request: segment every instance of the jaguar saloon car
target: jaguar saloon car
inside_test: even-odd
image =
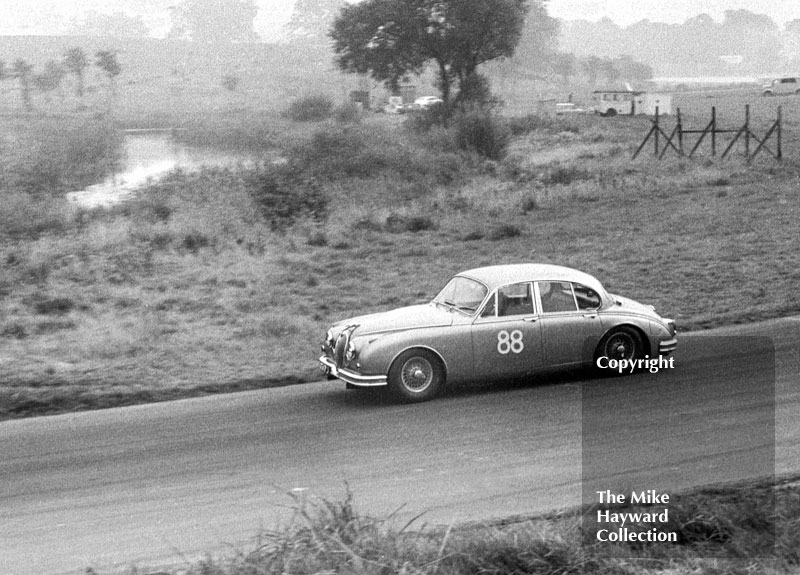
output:
[[[347,319],[334,324],[327,332],[319,360],[320,370],[331,379],[339,378],[352,387],[387,386],[399,399],[410,402],[429,400],[447,385],[484,380],[497,380],[524,377],[547,371],[585,366],[632,365],[642,359],[667,356],[678,347],[674,320],[661,317],[652,307],[607,292],[597,279],[578,270],[549,264],[516,264],[485,267],[465,271],[453,276],[430,303]]]

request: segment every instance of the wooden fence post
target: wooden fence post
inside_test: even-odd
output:
[[[712,117],[711,121],[712,139],[712,157],[716,157],[716,107],[712,105]]]

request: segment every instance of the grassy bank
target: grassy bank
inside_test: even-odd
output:
[[[0,211],[0,370],[0,418],[127,404],[316,379],[317,345],[328,323],[347,316],[409,304],[430,297],[452,273],[480,265],[526,261],[561,263],[594,273],[613,291],[655,305],[659,312],[676,319],[682,331],[800,312],[800,296],[794,288],[800,277],[796,232],[800,197],[796,191],[800,152],[790,121],[785,128],[786,159],[781,163],[762,158],[747,166],[741,159],[629,159],[649,126],[646,119],[582,117],[564,119],[514,118],[504,129],[510,138],[502,156],[495,160],[461,148],[453,130],[408,130],[398,117],[377,116],[356,121],[296,122],[267,114],[195,121],[181,137],[205,145],[262,151],[270,159],[259,166],[174,174],[142,191],[137,199],[107,211],[76,210],[56,194],[40,195],[9,184]],[[5,164],[5,174],[19,174],[15,164]]]
[[[588,574],[608,575],[653,574],[686,575],[693,574],[731,575],[796,573],[800,562],[800,487],[795,477],[777,482],[768,481],[704,488],[676,495],[669,507],[670,530],[676,534],[676,543],[601,543],[582,530],[582,510],[571,510],[533,518],[517,518],[491,524],[469,524],[444,527],[425,526],[420,518],[405,525],[390,518],[376,519],[359,514],[350,493],[341,501],[295,500],[295,517],[284,527],[258,535],[254,547],[181,567],[180,573],[212,575],[350,573],[354,574],[457,575],[482,574],[507,575],[527,573],[547,575]]]

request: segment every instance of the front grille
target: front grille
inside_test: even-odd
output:
[[[341,368],[344,364],[344,359],[345,353],[349,339],[349,334],[348,330],[344,330],[338,337],[335,344],[334,351],[334,360],[337,368]]]

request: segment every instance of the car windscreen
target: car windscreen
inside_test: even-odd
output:
[[[434,299],[434,302],[446,305],[467,313],[474,313],[483,301],[488,291],[485,285],[469,278],[456,276],[450,280]]]

